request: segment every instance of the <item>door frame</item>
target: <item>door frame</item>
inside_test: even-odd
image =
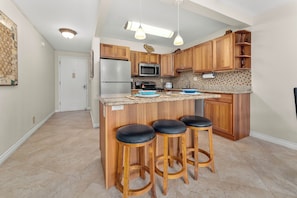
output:
[[[58,108],[58,112],[61,112],[61,61],[60,63],[61,57],[68,57],[79,58],[83,58],[89,61],[88,62],[90,65],[90,58],[86,55],[87,56],[77,55],[66,55],[60,54],[62,55],[57,55],[57,60],[58,78],[57,86],[58,88],[58,98],[57,96],[58,102],[57,106]],[[90,86],[89,79],[89,66],[87,66],[86,79],[86,106],[85,110],[89,110],[90,109],[89,102],[89,84]]]

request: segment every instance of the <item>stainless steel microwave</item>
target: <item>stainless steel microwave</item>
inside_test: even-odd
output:
[[[160,65],[158,64],[151,64],[143,63],[139,63],[139,76],[159,76],[160,74]]]

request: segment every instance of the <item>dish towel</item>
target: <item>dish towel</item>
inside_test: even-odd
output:
[[[295,103],[296,115],[297,117],[297,87],[295,87],[294,90]]]

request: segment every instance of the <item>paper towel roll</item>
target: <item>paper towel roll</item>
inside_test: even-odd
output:
[[[206,73],[202,75],[202,78],[214,78],[215,76],[215,74],[213,73]]]

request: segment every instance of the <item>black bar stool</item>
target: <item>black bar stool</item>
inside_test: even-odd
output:
[[[213,148],[212,131],[212,122],[208,119],[204,117],[191,115],[189,116],[183,116],[180,120],[184,122],[187,126],[194,134],[194,145],[193,147],[187,148],[187,152],[194,152],[194,160],[188,159],[187,160],[188,164],[194,165],[194,179],[197,180],[198,178],[198,167],[209,167],[213,173],[214,171],[215,173],[214,162],[214,152]],[[201,131],[207,131],[208,133],[209,148],[209,152],[206,151],[198,147],[198,132]],[[208,161],[200,162],[199,163],[198,155],[199,151],[208,157]]]
[[[166,195],[168,190],[168,179],[175,179],[179,178],[183,176],[185,184],[188,184],[187,163],[186,140],[186,135],[185,133],[186,129],[186,125],[182,122],[178,120],[167,120],[158,120],[154,122],[152,126],[155,130],[157,135],[164,137],[164,154],[156,157],[156,173],[163,177],[163,194]],[[181,138],[181,145],[179,145],[181,148],[181,157],[173,154],[173,145],[169,145],[169,138]],[[168,173],[168,160],[173,167],[172,161],[175,160],[182,165],[181,169],[177,172],[173,173]],[[158,161],[163,160],[163,172],[158,167]]]
[[[139,124],[131,124],[124,126],[120,127],[117,131],[116,137],[118,145],[118,159],[117,170],[116,187],[123,193],[123,197],[126,198],[129,196],[141,195],[151,190],[151,197],[156,198],[155,187],[155,138],[155,133],[154,129],[150,126]],[[150,180],[147,185],[141,188],[137,189],[130,189],[129,184],[130,170],[140,170],[140,176],[145,180],[145,171],[150,174]],[[130,165],[130,152],[131,148],[138,148],[139,152],[139,162],[136,164]],[[145,165],[145,147],[148,146],[148,166]],[[124,173],[121,172],[124,171]]]

